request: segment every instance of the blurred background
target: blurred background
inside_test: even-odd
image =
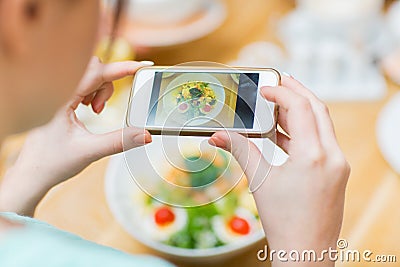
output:
[[[130,0],[119,28],[119,34],[112,47],[112,54],[107,60],[104,56],[110,39],[102,36],[95,53],[104,60],[114,61],[127,60],[152,60],[158,65],[173,65],[189,61],[211,61],[234,66],[259,67],[272,67],[291,74],[327,102],[336,127],[338,139],[352,167],[352,172],[348,187],[343,228],[341,237],[347,240],[351,249],[368,249],[377,254],[396,255],[400,262],[400,85],[400,1],[368,0],[246,0]],[[131,253],[158,253],[140,244],[123,229],[114,218],[108,207],[104,192],[104,175],[109,160],[105,159],[92,165],[76,178],[53,189],[42,202],[35,216],[59,227],[99,243],[112,246]],[[78,115],[93,132],[103,132],[121,127],[128,99],[132,78],[126,78],[115,83],[116,92],[101,115],[94,115],[87,106],[78,108]],[[23,134],[9,138],[0,152],[3,172],[15,160],[24,138]],[[251,250],[219,264],[219,266],[266,266],[257,260],[256,252],[264,246],[260,244]],[[338,263],[338,266],[400,266],[400,263],[351,263]],[[111,8],[113,1],[103,1],[104,12],[103,27],[106,33],[108,22],[107,11]]]

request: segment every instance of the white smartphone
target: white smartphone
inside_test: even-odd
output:
[[[255,138],[268,137],[275,132],[277,109],[274,103],[266,101],[260,94],[260,88],[264,86],[279,86],[281,78],[279,72],[273,69],[250,68],[188,67],[144,67],[137,72],[134,79],[129,102],[126,120],[128,126],[143,128],[147,129],[151,134],[160,135],[210,136],[217,131],[222,130],[234,131],[249,137]]]

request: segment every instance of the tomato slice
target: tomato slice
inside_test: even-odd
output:
[[[171,209],[167,207],[161,207],[157,209],[154,215],[154,217],[156,224],[160,226],[164,226],[169,224],[173,222],[175,219],[175,215]]]
[[[245,235],[249,234],[250,230],[250,226],[248,222],[244,219],[236,216],[229,221],[229,225],[232,231],[238,234]]]
[[[205,110],[203,111],[210,112],[211,110],[211,106],[209,105],[205,105],[203,109]]]

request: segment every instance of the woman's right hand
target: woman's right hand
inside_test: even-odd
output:
[[[264,158],[256,146],[244,137],[236,133],[218,132],[211,137],[210,143],[231,152],[238,161],[251,184],[250,189],[255,190],[253,193],[270,249],[290,251],[315,250],[318,256],[321,251],[331,248],[335,250],[342,223],[346,185],[350,172],[350,168],[337,142],[332,122],[327,107],[314,95],[300,83],[291,77],[282,77],[282,86],[276,87],[264,87],[261,93],[267,100],[277,103],[279,107],[278,123],[289,136],[282,133],[277,133],[277,144],[289,154],[287,162],[281,166],[271,166]],[[275,258],[272,266],[303,266],[314,266],[333,266],[335,262],[331,262],[326,254],[325,262],[280,262]]]

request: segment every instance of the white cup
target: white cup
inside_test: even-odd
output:
[[[203,8],[205,4],[210,1],[200,0],[131,0],[129,7],[129,14],[134,20],[144,24],[153,25],[166,25],[176,24],[190,18]]]

